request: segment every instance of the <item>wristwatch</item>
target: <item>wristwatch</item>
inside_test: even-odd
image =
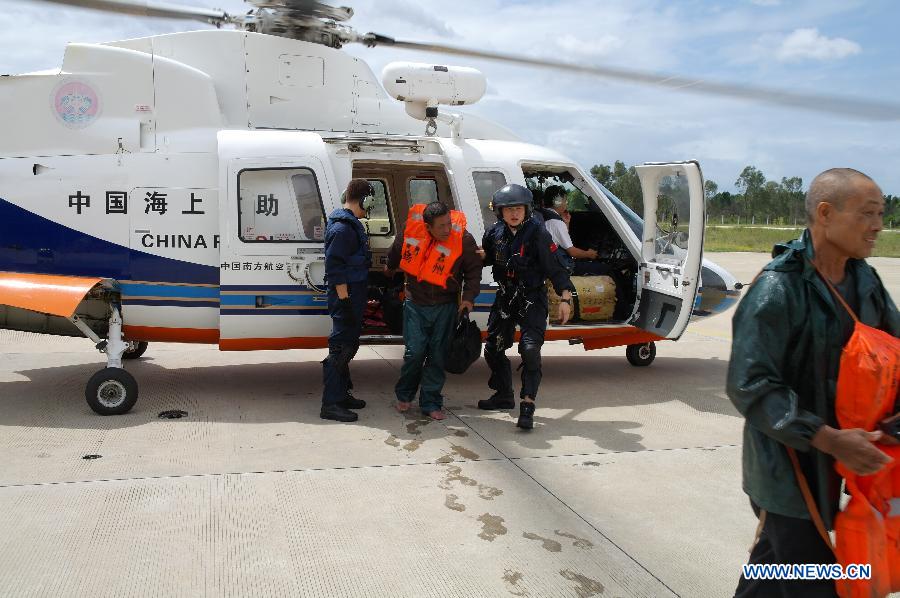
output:
[[[560,299],[560,303],[565,303],[571,306],[572,302],[571,299]]]

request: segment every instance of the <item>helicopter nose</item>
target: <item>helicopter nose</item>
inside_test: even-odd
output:
[[[701,272],[702,285],[698,292],[692,312],[692,319],[711,316],[726,311],[737,303],[740,297],[743,285],[735,280],[726,280],[732,278],[726,274],[720,273],[705,263]]]

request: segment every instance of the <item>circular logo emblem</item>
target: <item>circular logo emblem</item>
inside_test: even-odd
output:
[[[69,80],[61,83],[56,87],[51,97],[52,108],[56,116],[63,125],[75,129],[87,127],[99,117],[101,109],[100,96],[90,85],[81,81]]]

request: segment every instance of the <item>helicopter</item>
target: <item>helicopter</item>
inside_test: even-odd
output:
[[[705,210],[702,169],[695,160],[637,166],[644,200],[642,219],[576,163],[557,151],[525,142],[498,124],[453,110],[478,102],[488,85],[482,72],[463,66],[407,62],[389,63],[379,80],[365,62],[340,50],[344,44],[384,45],[522,63],[669,86],[675,78],[402,41],[373,33],[359,34],[347,25],[353,9],[304,0],[253,0],[254,9],[241,17],[210,9],[126,0],[51,0],[119,13],[205,21],[217,28],[93,44],[69,43],[60,69],[0,77],[0,245],[0,329],[89,338],[108,361],[85,385],[85,399],[96,414],[126,414],[138,400],[138,383],[122,364],[145,353],[150,342],[207,343],[227,351],[326,347],[330,327],[324,286],[324,229],[327,214],[341,205],[341,192],[352,178],[367,178],[373,190],[372,207],[364,219],[374,260],[369,283],[372,308],[361,341],[370,344],[402,343],[402,333],[386,310],[397,303],[397,282],[383,272],[389,249],[412,204],[439,201],[466,213],[468,229],[477,238],[497,221],[490,204],[493,192],[510,182],[528,186],[538,197],[550,184],[562,186],[570,197],[571,231],[576,245],[593,247],[621,276],[623,293],[614,314],[600,320],[583,318],[563,326],[550,320],[546,337],[593,349],[625,346],[629,364],[645,367],[655,359],[655,342],[680,339],[690,321],[724,311],[737,301],[742,284],[723,268],[703,257]],[[810,100],[798,94],[698,82],[691,91],[755,98],[791,106]],[[497,287],[486,270],[472,317],[484,327]],[[859,102],[816,99],[816,109],[858,112]],[[864,106],[864,110],[892,110],[890,106]]]

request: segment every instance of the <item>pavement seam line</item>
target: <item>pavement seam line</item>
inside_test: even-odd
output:
[[[610,455],[642,453],[650,453],[671,451],[694,450],[715,450],[723,448],[737,448],[741,446],[737,444],[726,444],[724,445],[683,447],[677,447],[650,449],[623,451],[613,451],[589,453],[557,454],[559,455],[544,455],[517,457],[506,457],[512,460],[541,459],[549,458],[572,457],[584,457]]]
[[[148,476],[125,478],[103,478],[83,480],[73,480],[53,482],[40,482],[21,484],[0,484],[0,490],[10,488],[23,488],[51,486],[120,482],[158,480],[235,476],[263,475],[274,474],[370,469],[424,466],[441,466],[447,463],[423,462],[416,463],[403,463],[379,465],[359,465],[332,467],[323,467],[256,471],[200,473],[160,476]],[[502,461],[509,460],[506,458],[481,458],[476,460],[462,459],[452,461],[448,463],[459,463],[475,461],[483,462]]]

